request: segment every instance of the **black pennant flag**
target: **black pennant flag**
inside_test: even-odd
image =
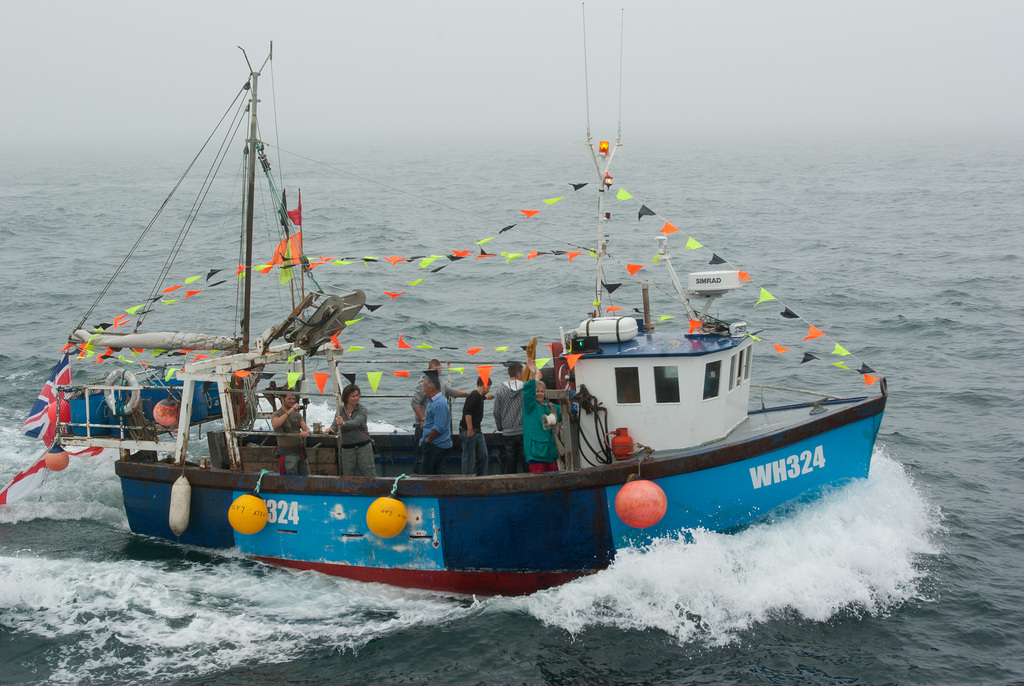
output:
[[[206,281],[209,281],[211,277],[218,273],[218,272],[223,271],[220,269],[211,269],[206,276]]]
[[[780,313],[782,317],[792,319],[796,319],[800,317],[789,308],[787,307]]]
[[[350,383],[348,384],[354,385],[356,380],[356,375],[351,373],[342,373],[342,376]]]
[[[381,342],[377,340],[371,338],[371,342],[372,342],[375,348],[386,348],[388,347]]]
[[[811,360],[813,360],[820,359],[810,353],[805,353],[802,360],[801,360],[800,364],[802,364]]]
[[[867,365],[862,363],[861,367],[858,371],[858,373],[865,374],[874,374],[876,370],[874,370]]]
[[[210,284],[206,287],[211,288],[227,282],[223,280],[212,284]]]
[[[480,246],[480,256],[494,256],[494,254],[490,253],[488,253],[484,250],[482,246]]]
[[[464,256],[447,255],[447,256],[450,261],[456,261],[462,259],[463,259],[467,256]]]
[[[713,255],[709,263],[710,265],[723,264],[727,262],[718,256],[718,255],[713,253]]]
[[[657,214],[645,205],[642,205],[638,213],[638,222],[644,216],[654,216]]]
[[[370,312],[372,312],[376,310],[382,306],[383,305],[377,304],[378,305],[364,304],[365,308]]]
[[[582,188],[589,184],[587,183],[572,183],[570,184],[575,192]]]
[[[517,225],[515,224],[514,224],[506,226],[499,231],[499,235],[511,229]]]
[[[609,294],[613,294],[615,290],[623,284],[619,283],[609,284],[601,282],[603,286]]]
[[[364,263],[375,262],[379,261],[375,258],[365,257],[361,259],[363,259]]]
[[[431,269],[431,273],[436,273],[440,271],[449,265],[443,265],[441,266],[436,268],[432,270]]]

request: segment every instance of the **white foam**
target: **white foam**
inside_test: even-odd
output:
[[[313,573],[267,568],[238,559],[212,563],[59,560],[0,556],[0,624],[47,639],[61,638],[62,649],[53,659],[51,680],[61,682],[116,680],[123,683],[170,676],[211,674],[244,663],[269,664],[294,660],[312,649],[356,650],[373,639],[424,624],[436,624],[454,620],[476,611],[477,606],[438,595],[336,579]]]
[[[644,550],[621,550],[612,566],[602,573],[522,599],[508,599],[501,605],[522,608],[544,623],[578,635],[593,626],[661,630],[682,643],[698,640],[719,644],[737,641],[742,632],[763,621],[793,613],[810,621],[825,621],[843,612],[881,613],[919,594],[918,585],[923,574],[920,557],[938,552],[931,539],[939,527],[938,513],[925,502],[901,465],[876,448],[870,479],[857,481],[818,500],[795,507],[791,513],[773,522],[754,525],[734,535],[692,531],[692,543],[679,539],[660,539]]]

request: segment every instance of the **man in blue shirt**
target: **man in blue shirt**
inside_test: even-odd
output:
[[[440,474],[444,472],[446,451],[450,450],[453,445],[451,435],[451,416],[446,399],[441,392],[441,386],[437,370],[428,370],[423,381],[423,389],[428,401],[423,427],[423,436],[421,443],[423,457],[422,474]]]

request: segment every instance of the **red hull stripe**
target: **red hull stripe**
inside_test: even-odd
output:
[[[584,575],[577,573],[538,572],[470,572],[434,570],[430,571],[388,568],[379,568],[290,560],[255,556],[258,560],[275,565],[304,570],[312,570],[322,573],[367,582],[383,583],[401,587],[487,596],[500,594],[506,596],[525,595],[547,588],[567,583]]]

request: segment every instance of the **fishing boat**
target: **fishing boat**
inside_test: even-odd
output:
[[[189,289],[165,288],[170,270],[161,271],[147,300],[101,328],[79,323],[64,350],[113,369],[99,383],[59,385],[52,409],[56,452],[101,448],[119,451],[114,468],[120,480],[129,525],[136,534],[207,548],[233,548],[266,563],[369,582],[465,594],[526,594],[599,572],[611,565],[619,550],[699,529],[730,532],[769,516],[791,503],[866,476],[886,402],[885,378],[874,387],[881,392],[844,398],[824,392],[774,404],[765,401],[766,387],[753,384],[753,352],[761,339],[743,321],[712,318],[710,305],[744,288],[744,273],[717,259],[713,269],[677,277],[666,237],[659,238],[657,259],[681,308],[677,320],[655,321],[648,306],[631,317],[600,308],[609,288],[603,271],[607,250],[605,198],[616,186],[609,169],[619,143],[586,141],[597,172],[597,241],[589,247],[597,266],[593,307],[552,323],[538,348],[550,350],[546,396],[559,453],[557,472],[474,475],[459,474],[458,436],[443,474],[413,474],[414,432],[373,432],[377,477],[339,476],[337,437],[318,429],[305,439],[310,475],[280,474],[275,433],[267,424],[267,398],[285,392],[340,407],[347,374],[362,363],[338,336],[366,313],[367,295],[360,289],[321,290],[297,237],[301,223],[275,185],[257,120],[259,69],[251,68],[241,96],[246,100],[244,226],[238,284],[241,315],[238,333],[147,332],[142,324],[148,309]],[[287,280],[295,305],[287,317],[252,335],[251,288],[263,266]],[[253,257],[255,188],[258,177],[266,178],[281,231],[277,259],[260,266]],[[177,364],[124,365],[141,354],[174,355]],[[310,379],[303,366],[317,359],[328,371]],[[477,362],[464,355],[442,362],[442,370]],[[486,435],[492,454],[501,452],[501,433]],[[423,359],[412,358],[399,368],[422,370]],[[289,380],[279,388],[268,387],[270,378]],[[524,330],[522,345],[536,334]]]

